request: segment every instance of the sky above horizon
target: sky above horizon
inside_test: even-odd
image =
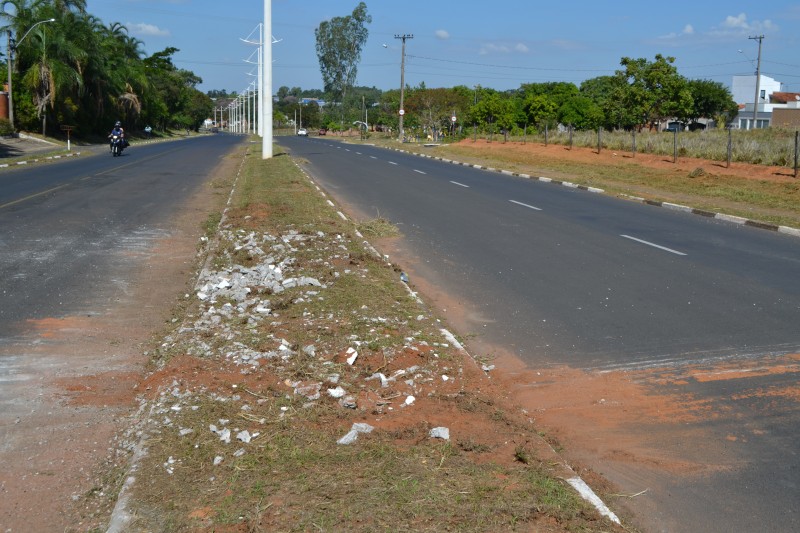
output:
[[[733,75],[754,75],[759,43],[749,37],[763,36],[761,72],[783,83],[785,91],[800,92],[800,3],[783,0],[759,3],[734,0],[651,2],[620,0],[611,3],[583,0],[573,0],[568,4],[530,0],[507,0],[494,3],[472,0],[452,2],[364,0],[373,22],[367,26],[370,36],[363,50],[356,84],[386,90],[400,87],[401,40],[396,35],[411,34],[413,38],[406,41],[405,81],[407,86],[450,87],[458,85],[491,87],[498,90],[515,89],[524,83],[567,81],[579,85],[583,80],[616,72],[622,57],[654,59],[656,54],[675,57],[679,73],[690,79],[711,79],[730,87]],[[190,70],[203,79],[200,90],[244,91],[255,79],[256,47],[241,40],[258,40],[257,25],[264,20],[264,0],[235,0],[225,3],[209,0],[87,0],[87,10],[107,24],[120,21],[141,42],[148,55],[172,46],[180,50],[173,58],[177,67]],[[272,34],[278,42],[273,45],[273,91],[282,86],[322,90],[322,81],[315,46],[314,31],[323,20],[351,14],[359,0],[272,0]]]

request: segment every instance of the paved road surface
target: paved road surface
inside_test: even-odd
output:
[[[690,366],[768,367],[784,355],[800,351],[800,238],[621,200],[606,196],[365,146],[348,145],[316,138],[283,138],[281,142],[306,161],[313,176],[340,201],[364,217],[382,216],[399,225],[419,276],[466,307],[467,329],[461,335],[479,334],[482,342],[511,350],[533,366],[563,365],[599,372],[653,369],[674,374]],[[665,453],[698,461],[717,460],[725,464],[725,472],[692,478],[618,469],[608,476],[622,485],[643,479],[660,484],[649,492],[648,529],[671,531],[800,530],[797,504],[800,500],[800,419],[796,383],[799,371],[796,364],[731,380],[701,381],[687,378],[681,391],[713,406],[715,415],[695,425],[716,442],[730,443],[726,459],[688,449],[672,435],[653,445]]]

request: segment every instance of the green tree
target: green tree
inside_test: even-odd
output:
[[[523,104],[523,109],[528,123],[542,127],[546,124],[551,127],[557,118],[558,105],[548,96],[544,94],[532,94],[527,96]]]
[[[367,24],[371,23],[372,19],[364,2],[360,2],[350,15],[342,17],[335,17],[327,21],[323,21],[315,31],[317,53],[325,92],[331,95],[334,99],[343,104],[347,97],[348,89],[353,86],[357,76],[357,67],[360,60],[362,49],[368,38]]]
[[[564,103],[560,108],[558,112],[559,116],[559,121],[563,124],[570,124],[577,129],[582,130],[595,129],[602,125],[605,117],[600,106],[587,96],[579,95],[575,95]]]
[[[687,87],[686,79],[679,74],[673,64],[676,58],[657,54],[653,63],[643,58],[635,59],[623,57],[620,63],[623,68],[615,74],[628,85],[622,97],[623,103],[634,116],[641,117],[642,123],[652,124],[673,116],[681,118],[689,115],[692,105],[691,94]]]
[[[586,80],[580,85],[580,94],[589,98],[600,107],[604,116],[602,126],[609,130],[621,128],[631,128],[641,124],[641,115],[637,116],[628,109],[624,102],[624,96],[628,85],[621,76],[601,76]]]
[[[738,111],[738,106],[732,97],[730,90],[721,83],[710,80],[689,80],[688,87],[691,92],[693,101],[693,106],[692,111],[688,118],[695,121],[700,118],[706,118],[713,119],[719,124],[725,124],[734,118]]]

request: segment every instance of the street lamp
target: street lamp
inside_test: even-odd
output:
[[[11,30],[7,30],[7,35],[8,39],[7,48],[8,86],[8,100],[9,120],[14,131],[14,119],[12,93],[12,54],[36,26],[46,23],[55,22],[55,17],[50,19],[44,20],[35,23],[30,27],[19,41],[14,45]]]

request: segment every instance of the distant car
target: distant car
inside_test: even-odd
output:
[[[671,121],[663,131],[666,132],[683,132],[685,129],[685,125],[683,122],[675,121]]]
[[[308,136],[308,131],[304,128],[299,128],[297,132],[297,136]]]
[[[327,128],[323,127],[322,129],[321,127],[318,134],[321,136],[323,136],[327,134]]]

